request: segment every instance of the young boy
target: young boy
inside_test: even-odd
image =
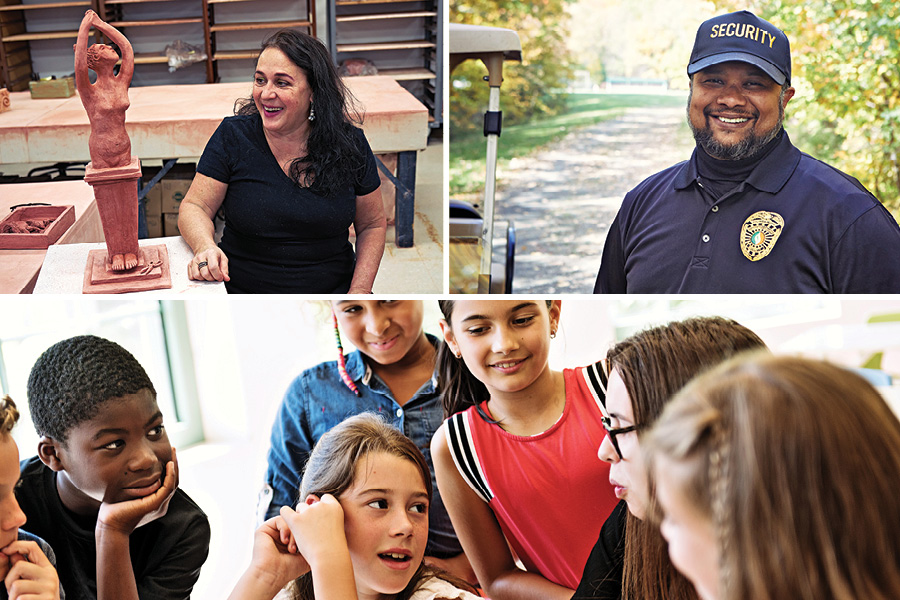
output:
[[[35,428],[40,436],[38,456],[23,462],[21,479],[16,494],[34,532],[48,541],[57,553],[59,578],[70,599],[127,600],[175,600],[189,597],[209,549],[210,529],[205,513],[177,486],[177,463],[174,449],[170,446],[157,403],[155,389],[138,361],[120,345],[94,336],[80,336],[61,341],[44,352],[33,367],[28,380],[28,399]]]
[[[45,541],[19,528],[26,523],[26,518],[18,504],[13,490],[19,478],[19,455],[17,445],[11,434],[11,430],[18,420],[19,413],[13,400],[7,396],[0,400],[0,577],[5,585],[0,587],[0,599],[15,600],[24,596],[38,600],[50,600],[65,599],[60,588],[53,551]]]

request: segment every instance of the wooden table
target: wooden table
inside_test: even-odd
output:
[[[10,206],[31,202],[43,202],[53,205],[75,205],[76,221],[57,242],[57,245],[84,242],[103,242],[104,238],[92,188],[83,181],[69,181],[0,185],[0,215],[5,216],[10,213]],[[44,249],[28,249],[4,250],[0,249],[0,293],[32,293],[48,250]],[[0,153],[4,149],[0,143]]]
[[[129,89],[130,107],[126,114],[126,126],[132,142],[132,154],[144,160],[199,157],[212,134],[223,118],[233,114],[234,100],[251,96],[251,82],[236,83],[134,87]],[[389,76],[345,78],[345,82],[358,100],[365,115],[363,127],[374,154],[398,153],[397,179],[409,192],[398,191],[395,215],[398,247],[413,246],[413,230],[416,153],[426,147],[429,129],[427,108]],[[89,121],[79,97],[33,100],[28,92],[10,93],[11,109],[0,114],[0,163],[38,163],[88,161]]]

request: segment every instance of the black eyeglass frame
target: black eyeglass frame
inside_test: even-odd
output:
[[[628,433],[642,429],[644,425],[636,425],[620,428],[611,428],[611,417],[607,416],[602,416],[601,419],[602,424],[607,433],[619,459],[624,461],[624,459],[617,440],[617,436],[623,434]]]

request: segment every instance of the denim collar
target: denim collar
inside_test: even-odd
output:
[[[364,385],[369,386],[374,373],[371,368],[364,359],[364,355],[358,350],[357,350],[346,356],[346,370],[351,379],[355,382],[360,382]],[[432,345],[437,350],[439,342],[438,338],[431,334],[426,333],[426,337]],[[437,383],[436,374],[433,374],[431,381],[433,389],[437,387]]]
[[[775,194],[787,183],[800,161],[801,153],[790,141],[786,131],[782,131],[781,140],[777,145],[757,166],[743,184],[748,184],[761,191]],[[674,180],[674,189],[683,190],[696,183],[699,176],[697,168],[697,153],[699,149],[695,147],[690,160],[684,162]]]

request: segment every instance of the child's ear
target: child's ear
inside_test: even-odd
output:
[[[310,505],[312,505],[320,501],[320,499],[317,495],[313,494],[309,494],[305,500],[305,504]]]
[[[48,436],[42,436],[38,443],[38,455],[43,463],[54,471],[60,471],[65,470],[59,455],[59,449],[60,443],[56,440]]]
[[[454,355],[458,355],[459,353],[458,347],[456,343],[455,336],[450,326],[445,319],[440,319],[439,324],[445,341]]]
[[[558,329],[561,312],[561,300],[553,300],[548,310],[548,312],[550,317],[551,329],[554,333]]]

